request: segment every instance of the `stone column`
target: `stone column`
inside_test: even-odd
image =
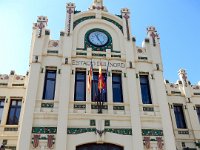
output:
[[[143,145],[142,133],[141,128],[141,122],[139,108],[138,95],[139,91],[138,93],[137,87],[135,75],[135,70],[133,69],[127,69],[127,74],[128,86],[127,90],[128,90],[130,106],[131,118],[132,132],[133,136],[132,134],[133,139],[132,140],[133,150],[144,150]]]
[[[107,76],[107,98],[108,104],[113,104],[113,100],[112,85],[112,75],[111,70],[107,71],[110,73],[107,73],[111,75],[109,76]],[[108,105],[108,112],[109,114],[113,114],[113,105]]]
[[[92,82],[91,85],[89,92],[88,89],[88,83],[89,77],[90,67],[91,66],[87,67],[86,72],[86,113],[91,113],[91,100],[92,102],[91,98],[92,86]]]
[[[160,111],[162,119],[161,118],[163,130],[164,136],[164,145],[166,148],[166,150],[176,150],[175,139],[172,126],[170,115],[166,93],[166,89],[165,88],[163,75],[161,71],[156,71],[154,72],[155,82],[155,88],[158,94],[158,102],[160,109]]]
[[[25,98],[26,100],[24,104],[25,105],[23,110],[22,110],[20,115],[24,115],[22,117],[23,119],[20,125],[19,136],[17,146],[17,150],[29,150],[31,142],[31,136],[34,113],[36,97],[37,97],[38,82],[37,81],[39,80],[40,70],[41,65],[38,63],[33,63],[35,64],[31,64],[29,78],[29,83],[27,89]]]
[[[57,132],[56,139],[55,144],[56,142],[56,150],[66,150],[67,148],[67,133],[68,115],[68,110],[70,98],[70,80],[71,82],[70,75],[71,67],[68,65],[62,65],[61,76],[60,90],[59,97],[58,115]]]

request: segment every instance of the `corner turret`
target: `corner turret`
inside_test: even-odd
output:
[[[34,28],[32,29],[37,31],[37,37],[40,38],[41,38],[41,36],[45,34],[45,30],[42,29],[45,29],[47,27],[48,19],[46,16],[38,16],[37,23],[34,23],[33,27]]]
[[[159,43],[160,45],[159,40],[160,38],[155,27],[151,26],[147,28],[147,36],[151,45],[155,46],[154,47],[158,45]]]

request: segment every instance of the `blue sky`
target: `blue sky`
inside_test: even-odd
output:
[[[131,10],[132,35],[136,37],[137,45],[140,46],[146,35],[146,27],[152,25],[156,27],[160,35],[161,41],[162,55],[164,66],[164,77],[170,81],[175,83],[178,78],[177,72],[181,68],[187,69],[188,77],[192,84],[196,84],[200,79],[200,23],[200,0],[151,0],[153,1],[145,0],[103,0],[110,13],[116,14],[120,14],[121,8],[127,7]],[[59,39],[59,32],[64,29],[65,21],[65,8],[66,2],[75,2],[77,10],[85,11],[89,7],[93,0],[61,0],[57,1],[49,0],[0,0],[0,44],[1,42],[0,51],[1,52],[0,59],[0,74],[8,74],[11,70],[15,70],[17,74],[25,74],[28,69],[29,54],[32,30],[32,23],[36,22],[37,16],[42,15],[48,16],[49,22],[48,27],[51,31],[51,39]]]

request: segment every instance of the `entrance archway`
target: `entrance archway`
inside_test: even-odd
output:
[[[76,147],[76,150],[123,150],[123,147],[117,145],[111,144],[106,144],[108,143],[102,144],[90,143],[92,144],[87,144],[81,145]]]

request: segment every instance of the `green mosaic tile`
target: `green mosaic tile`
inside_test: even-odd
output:
[[[123,34],[123,27],[117,22],[111,19],[106,17],[102,17],[102,19],[112,23],[118,27],[121,31]]]
[[[75,21],[74,20],[73,27],[74,28],[79,24],[82,22],[87,21],[85,20],[95,19],[95,16],[86,16],[88,17],[83,17]]]
[[[32,129],[32,133],[37,134],[56,134],[57,132],[57,127],[33,127]]]
[[[142,135],[145,136],[163,136],[163,131],[162,130],[150,129],[142,129]]]

